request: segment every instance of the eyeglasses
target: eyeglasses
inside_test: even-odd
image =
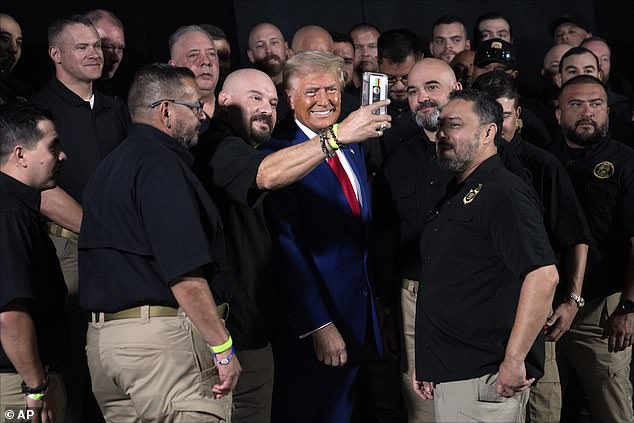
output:
[[[164,102],[169,102],[171,103],[188,107],[194,114],[196,117],[200,117],[203,110],[203,103],[199,101],[194,103],[190,102],[186,102],[173,99],[162,99],[154,102],[149,105],[150,108],[154,108]]]
[[[396,83],[400,81],[404,84],[403,85],[407,86],[408,79],[408,75],[404,75],[400,77],[398,77],[389,75],[388,74],[387,79],[388,86],[392,86],[396,84]]]

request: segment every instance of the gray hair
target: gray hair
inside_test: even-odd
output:
[[[209,38],[213,44],[213,39],[211,35],[204,29],[198,25],[188,25],[180,27],[173,33],[169,36],[168,41],[170,54],[173,58],[173,50],[174,46],[184,34],[191,32],[197,32],[203,34]]]
[[[285,91],[294,88],[296,81],[300,75],[316,72],[332,73],[337,79],[341,88],[345,85],[344,68],[345,61],[338,56],[328,52],[314,51],[302,51],[290,57],[286,62],[283,72],[283,78]]]

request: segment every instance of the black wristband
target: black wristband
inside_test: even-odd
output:
[[[49,385],[50,381],[48,373],[45,373],[45,379],[43,383],[39,386],[31,388],[23,381],[22,380],[21,389],[23,394],[41,394],[45,393]]]

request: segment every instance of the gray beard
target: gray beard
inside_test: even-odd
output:
[[[432,131],[436,131],[438,127],[438,120],[440,111],[437,107],[434,113],[427,115],[421,115],[417,112],[414,112],[413,114],[416,124],[422,127],[427,130]]]

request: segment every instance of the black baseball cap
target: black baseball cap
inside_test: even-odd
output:
[[[505,65],[510,69],[515,70],[517,67],[517,61],[515,49],[511,43],[499,38],[493,38],[481,42],[476,52],[474,59],[474,66],[481,68],[491,63],[500,63]]]
[[[559,26],[569,23],[579,27],[583,29],[588,32],[591,32],[591,29],[587,22],[582,18],[578,16],[575,16],[568,14],[560,17],[552,21],[549,25],[548,29],[550,34],[554,37],[555,32]]]

